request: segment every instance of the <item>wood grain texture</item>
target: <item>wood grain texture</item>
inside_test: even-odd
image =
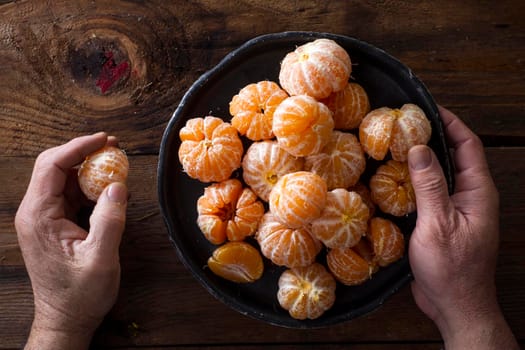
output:
[[[325,31],[356,37],[386,50],[411,68],[430,90],[437,102],[457,113],[485,142],[489,164],[501,197],[501,242],[496,278],[500,303],[510,326],[519,339],[525,342],[525,239],[521,229],[525,226],[525,191],[522,178],[525,171],[525,29],[525,2],[516,0],[490,1],[333,1],[309,0],[303,1],[251,0],[229,1],[62,1],[0,1],[0,349],[18,349],[24,344],[32,319],[33,305],[31,289],[16,237],[13,219],[30,177],[34,159],[42,151],[79,135],[104,130],[117,136],[130,157],[130,198],[127,224],[121,247],[122,281],[118,302],[95,335],[93,348],[150,349],[331,349],[356,348],[370,350],[395,349],[441,349],[441,339],[436,327],[415,306],[408,285],[374,312],[356,320],[324,329],[301,331],[270,326],[233,311],[206,292],[180,262],[170,241],[157,204],[156,171],[159,144],[165,127],[182,96],[196,78],[219,62],[225,55],[256,35],[289,30]]]

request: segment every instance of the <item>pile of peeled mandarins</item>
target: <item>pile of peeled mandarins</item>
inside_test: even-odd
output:
[[[416,210],[415,198],[406,162],[408,150],[415,144],[427,144],[431,135],[431,126],[423,111],[415,104],[406,104],[398,108],[383,107],[371,111],[367,93],[358,83],[350,81],[352,66],[349,54],[333,40],[318,39],[298,47],[283,58],[280,69],[279,83],[268,81],[255,82],[244,87],[232,98],[230,104],[231,122],[212,116],[190,119],[180,131],[181,144],[178,155],[184,170],[190,177],[210,184],[197,202],[198,226],[206,238],[218,247],[208,261],[209,268],[217,275],[238,283],[254,282],[262,276],[265,257],[276,265],[286,267],[278,282],[278,302],[296,319],[317,318],[332,306],[335,300],[336,281],[346,285],[356,285],[367,281],[380,268],[388,265],[402,257],[405,245],[403,234],[393,222],[378,215],[382,212],[395,216],[403,216]],[[369,157],[382,162],[366,184],[361,181]],[[323,249],[326,253],[326,264],[318,262],[317,256]],[[242,180],[231,176],[238,168],[242,168]],[[244,151],[241,137],[250,140],[249,147]],[[251,235],[258,244],[245,241]]]

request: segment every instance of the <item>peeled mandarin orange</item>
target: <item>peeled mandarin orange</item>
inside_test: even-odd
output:
[[[399,161],[406,161],[407,157],[408,151],[412,146],[420,144],[425,144],[429,141],[431,134],[431,125],[423,110],[414,104],[405,104],[399,109],[393,109],[386,107],[379,108],[372,111],[367,114],[360,125],[359,132],[359,138],[365,152],[373,158],[377,160],[383,160],[389,149],[393,159]]]
[[[355,252],[366,261],[369,265],[371,275],[379,270],[379,266],[376,261],[372,245],[369,239],[368,240],[368,235],[364,237],[351,249]]]
[[[346,188],[355,184],[365,170],[366,166],[366,161],[364,153],[358,140],[353,134],[338,131],[334,131],[329,142],[323,148],[319,153],[305,157],[305,170],[313,172],[322,177],[326,182],[329,190],[337,188]]]
[[[222,182],[215,183],[205,188],[204,193],[197,201],[197,209],[198,213],[197,224],[206,238],[213,244],[221,244],[227,239],[234,241],[242,240],[246,237],[254,234],[257,229],[259,221],[264,214],[264,207],[262,203],[257,200],[257,196],[248,188],[244,188],[239,180],[235,179],[229,179]]]
[[[398,226],[391,221],[383,218],[376,217],[370,220],[369,237],[372,243],[374,254],[374,259],[378,265],[384,267],[396,261],[402,257],[404,253],[404,237]]]
[[[213,273],[225,279],[239,283],[249,283],[258,280],[262,275],[264,270],[264,266],[262,258],[258,250],[246,242],[229,242],[214,250],[213,254],[208,260],[207,265]]]
[[[344,130],[348,130],[358,128],[365,115],[370,111],[370,105],[367,93],[362,86],[357,83],[349,82],[343,90],[333,93],[325,99],[321,100],[321,102],[328,106],[333,113],[335,129]]]
[[[228,123],[219,118],[211,116],[203,118],[195,118],[188,120],[185,126],[180,130],[179,135],[182,142],[178,152],[179,159],[185,172],[192,178],[197,179],[203,182],[217,182],[225,180],[229,178],[234,170],[240,167],[243,150],[243,146],[236,129]]]
[[[368,187],[365,185],[360,181],[359,180],[356,184],[348,188],[348,191],[352,191],[358,193],[361,197],[364,203],[368,206],[370,215],[369,216],[370,218],[374,216],[375,212],[375,205],[371,197],[371,193]]]
[[[78,182],[81,189],[89,200],[96,201],[104,189],[110,184],[114,182],[119,182],[126,183],[129,167],[128,159],[125,153],[116,147],[110,146],[106,146],[88,156],[81,165],[78,171]]]
[[[272,131],[273,115],[276,108],[288,95],[285,91],[280,88],[275,82],[267,81],[261,81],[257,83],[250,84],[241,89],[238,94],[233,97],[229,105],[230,113],[233,117],[231,123],[241,134],[254,141],[270,139],[274,136]]]
[[[334,126],[332,117],[332,113],[325,105],[306,95],[288,97],[278,106],[274,114],[273,127],[273,131],[278,141],[280,146],[291,154],[300,157],[318,153],[330,140]]]
[[[390,160],[386,163],[378,167],[375,174],[370,178],[370,188],[372,200],[383,212],[396,216],[402,216],[410,213],[416,210],[416,202],[414,190],[412,186],[407,163]]]
[[[343,248],[355,246],[366,233],[368,227],[369,209],[356,192],[350,192],[344,189],[337,189],[328,192],[326,204],[320,216],[312,221],[311,226],[312,235],[321,241],[329,248],[334,248],[338,247]]]
[[[306,267],[295,268],[284,271],[280,277],[278,283],[279,290],[277,296],[280,306],[287,310],[293,318],[302,320],[307,319],[316,319],[333,306],[335,299],[336,282],[333,276],[320,263],[315,263]]]
[[[304,158],[293,156],[281,148],[276,141],[261,141],[252,143],[247,150],[242,161],[243,178],[246,184],[262,199],[267,202],[269,198],[270,191],[277,182],[281,176],[293,172],[303,170]]]
[[[325,39],[319,39],[297,47],[294,51],[287,54],[281,63],[279,78],[280,85],[291,95],[308,95],[318,99],[327,97],[333,92],[340,91],[346,86],[352,70],[351,60],[347,52],[333,40]]]
[[[304,171],[300,171],[283,175],[270,192],[269,203],[270,210],[280,222],[291,228],[297,228],[305,225],[320,216],[321,212],[324,207],[326,202],[327,192],[326,182],[319,176],[313,173]]]
[[[263,216],[255,237],[260,247],[262,254],[276,265],[289,267],[290,268],[310,265],[314,262],[317,255],[322,248],[322,244],[312,236],[307,226],[295,229],[289,228],[277,220],[274,215],[269,212]]]
[[[338,281],[345,285],[356,285],[361,284],[370,278],[373,270],[370,264],[351,248],[334,248],[329,251],[327,255],[327,265],[329,270],[335,277]]]

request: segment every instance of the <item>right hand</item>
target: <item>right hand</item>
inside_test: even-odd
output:
[[[415,146],[410,150],[408,159],[411,178],[416,195],[418,215],[416,225],[409,243],[409,258],[414,277],[412,289],[415,300],[420,309],[435,322],[441,332],[447,348],[470,349],[518,349],[517,344],[503,318],[496,299],[495,272],[499,240],[499,196],[488,167],[481,141],[459,118],[444,108],[440,109],[447,137],[452,148],[455,166],[455,192],[449,196],[446,181],[436,156],[428,146]],[[507,343],[493,343],[494,339]]]

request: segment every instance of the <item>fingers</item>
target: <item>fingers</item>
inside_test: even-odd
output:
[[[411,148],[408,154],[409,169],[412,183],[416,197],[416,202],[418,213],[418,217],[433,217],[437,213],[448,213],[450,206],[447,184],[441,167],[435,155],[429,147],[424,145],[419,145]]]
[[[90,231],[86,241],[94,246],[99,258],[111,260],[118,256],[118,251],[121,239],[125,226],[127,202],[127,187],[122,183],[114,183],[105,188],[98,200],[90,219]]]

